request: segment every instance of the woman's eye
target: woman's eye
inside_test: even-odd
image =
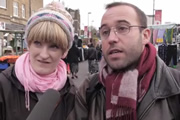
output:
[[[58,49],[60,48],[56,45],[51,45],[50,48],[54,49]]]
[[[41,42],[37,41],[32,42],[37,46],[41,46]]]

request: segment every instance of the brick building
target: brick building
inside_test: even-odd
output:
[[[43,7],[43,0],[1,0],[0,5],[0,29],[9,30],[24,30],[25,26],[26,23],[29,17],[40,8]]]
[[[67,7],[66,10],[70,13],[73,18],[74,22],[73,25],[75,34],[77,34],[79,36],[81,34],[80,23],[80,11],[78,10],[74,10],[70,8],[68,9]]]

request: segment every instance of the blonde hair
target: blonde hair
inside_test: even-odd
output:
[[[29,33],[27,37],[27,42],[29,47],[30,46],[32,42],[37,40],[38,41],[42,42],[56,44],[64,53],[68,48],[68,41],[67,36],[64,31],[57,23],[49,21],[43,21],[33,26]]]

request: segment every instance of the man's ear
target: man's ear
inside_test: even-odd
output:
[[[142,44],[145,45],[148,43],[149,43],[149,42],[151,38],[151,30],[147,28],[143,30],[142,33]]]
[[[66,50],[62,56],[62,60],[63,59],[67,56],[69,50]]]

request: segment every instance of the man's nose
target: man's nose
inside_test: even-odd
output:
[[[110,43],[113,42],[118,42],[118,37],[115,29],[113,28],[111,28],[108,38],[108,40]]]

